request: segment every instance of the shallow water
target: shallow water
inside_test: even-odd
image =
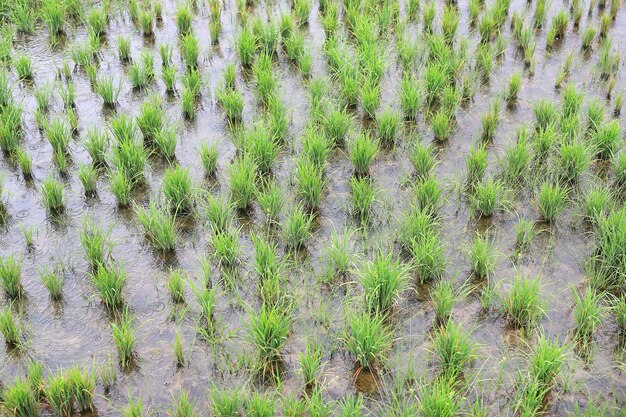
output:
[[[79,132],[70,146],[71,162],[65,195],[65,213],[51,219],[41,202],[38,186],[49,173],[56,173],[50,146],[35,125],[33,87],[14,81],[14,93],[24,105],[25,148],[33,159],[33,180],[25,181],[18,168],[5,157],[0,158],[9,215],[7,226],[0,233],[0,253],[22,257],[22,282],[27,297],[21,304],[29,347],[22,353],[0,349],[0,380],[5,384],[25,372],[28,357],[37,358],[53,371],[76,364],[99,365],[115,353],[109,318],[96,295],[79,240],[82,218],[87,213],[111,229],[114,242],[113,258],[123,264],[129,274],[124,296],[135,318],[137,364],[130,372],[119,372],[117,384],[107,396],[96,396],[97,414],[117,415],[131,393],[160,415],[180,388],[187,389],[201,410],[207,404],[211,385],[235,387],[256,381],[239,361],[255,352],[245,339],[246,309],[259,307],[252,261],[252,246],[247,229],[263,227],[262,215],[256,206],[247,219],[242,218],[241,255],[233,290],[224,285],[218,265],[213,266],[212,281],[217,290],[216,320],[223,336],[214,350],[197,335],[194,325],[198,309],[187,286],[188,307],[173,306],[164,282],[171,266],[186,270],[191,280],[199,283],[201,272],[198,258],[212,253],[208,228],[200,221],[181,224],[175,256],[166,258],[152,250],[131,210],[118,208],[105,175],[99,178],[97,197],[85,197],[75,173],[79,165],[91,161],[79,141],[90,127],[103,125],[109,116],[82,71],[74,71]],[[574,325],[572,291],[585,283],[584,262],[590,252],[592,237],[574,201],[552,227],[547,225],[516,265],[513,260],[516,219],[538,219],[530,190],[519,192],[511,209],[486,220],[476,220],[458,191],[465,169],[464,158],[481,129],[480,118],[513,71],[524,67],[511,41],[503,60],[494,69],[489,84],[481,86],[473,102],[457,113],[458,127],[449,141],[439,147],[437,174],[447,187],[443,218],[448,276],[460,284],[470,276],[467,246],[477,231],[489,229],[502,256],[495,276],[506,294],[517,270],[524,275],[540,275],[547,311],[540,324],[547,335],[570,342]],[[363,392],[371,405],[387,398],[379,380],[367,372],[355,373],[354,363],[337,341],[345,326],[344,298],[358,294],[358,285],[321,284],[317,277],[323,273],[325,254],[333,230],[357,225],[348,213],[351,164],[339,150],[331,158],[327,171],[328,183],[314,236],[304,252],[287,263],[286,277],[298,303],[290,336],[284,351],[283,393],[302,392],[297,353],[304,350],[307,336],[316,338],[326,346],[323,384],[325,396],[334,400],[350,392]],[[194,31],[201,40],[203,55],[199,67],[206,82],[194,122],[183,120],[178,97],[168,96],[160,79],[159,42],[176,43],[175,1],[165,1],[163,22],[156,26],[154,40],[144,39],[125,14],[113,13],[100,57],[99,73],[123,80],[118,111],[135,114],[148,93],[133,91],[116,56],[117,36],[130,35],[133,57],[144,47],[154,52],[158,81],[151,87],[163,100],[170,121],[179,124],[178,163],[191,169],[195,184],[213,193],[228,194],[227,166],[236,151],[214,94],[226,64],[237,61],[233,41],[236,31],[234,1],[225,2],[219,45],[212,47],[208,41],[208,10],[201,7],[194,21]],[[498,313],[483,314],[476,294],[455,305],[453,316],[471,330],[479,350],[471,371],[479,371],[476,387],[484,386],[482,394],[468,392],[469,399],[482,395],[494,416],[510,413],[516,370],[526,367],[525,343]],[[553,80],[568,51],[575,51],[573,69],[569,79],[592,96],[602,96],[602,87],[593,72],[598,53],[579,54],[580,35],[570,26],[563,41],[552,51],[545,51],[545,28],[539,32],[534,75],[525,74],[517,106],[504,110],[489,153],[489,174],[498,173],[498,159],[515,137],[515,129],[533,118],[532,103],[539,98],[560,99]],[[616,354],[618,343],[614,318],[607,317],[595,337],[595,351],[585,366],[572,350],[568,355],[567,389],[561,384],[550,396],[546,414],[560,416],[598,395],[624,403],[626,380]],[[351,245],[360,258],[368,258],[378,246],[392,248],[397,219],[409,202],[411,166],[406,156],[409,128],[398,136],[399,147],[381,152],[370,171],[380,193],[368,233],[356,232]],[[405,291],[397,309],[397,339],[390,359],[389,375],[409,365],[431,377],[436,371],[428,349],[435,316],[425,287]],[[274,69],[278,69],[281,96],[290,114],[288,141],[273,170],[291,197],[295,188],[289,178],[309,110],[304,81],[281,53]],[[32,36],[19,35],[14,47],[33,56],[36,86],[55,79],[58,64],[69,57],[69,46],[86,38],[85,28],[79,28],[63,50],[52,50],[45,29]],[[40,268],[61,262],[66,266],[63,303],[51,302],[37,275]],[[312,12],[306,34],[314,56],[313,76],[328,74],[321,51],[324,35],[318,15]],[[215,181],[204,178],[196,148],[204,141],[221,143],[218,175]],[[158,194],[166,164],[154,157],[146,169],[147,189],[133,197],[142,205]],[[392,62],[384,76],[381,104],[397,108],[401,69]],[[247,83],[239,70],[237,82],[245,95],[244,124],[249,125],[260,111],[252,83]],[[180,370],[174,363],[171,343],[178,328],[182,333],[188,361]],[[621,53],[626,39],[626,15],[622,9],[609,32]],[[476,35],[469,33],[467,1],[459,1],[459,32],[476,42]],[[30,251],[24,244],[20,225],[35,228],[35,246]],[[57,95],[50,114],[60,114],[64,106]],[[598,19],[597,11],[583,17],[580,27]],[[258,12],[288,10],[288,1]],[[620,71],[615,91],[624,90],[626,83]],[[184,66],[175,47],[173,60],[181,72]],[[525,8],[526,2],[514,0],[509,11]],[[282,256],[287,257],[281,233],[276,233]],[[433,137],[421,123],[419,129],[428,143]],[[581,182],[580,189],[594,179],[588,171]],[[564,4],[554,0],[548,18]],[[505,37],[510,38],[509,24],[505,24]]]

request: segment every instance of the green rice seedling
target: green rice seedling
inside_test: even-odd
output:
[[[162,79],[168,93],[172,93],[175,89],[176,85],[176,76],[177,74],[175,66],[167,66],[162,69]]]
[[[323,197],[323,193],[327,182],[323,177],[323,167],[316,166],[315,164],[306,157],[301,157],[297,163],[294,175],[298,195],[308,210],[313,210],[318,207]]]
[[[139,112],[136,118],[136,124],[143,136],[144,142],[148,143],[152,143],[157,133],[164,129],[164,112],[160,100],[157,96],[153,96],[140,105]]]
[[[181,53],[183,56],[187,67],[192,68],[197,67],[199,54],[199,41],[197,37],[192,33],[186,33],[181,36],[179,40]]]
[[[266,174],[271,171],[272,166],[280,150],[279,146],[274,139],[270,131],[265,123],[259,123],[245,133],[245,151],[251,158],[261,174]]]
[[[350,186],[351,190],[350,197],[352,204],[353,213],[361,219],[366,219],[370,213],[372,204],[376,201],[376,191],[372,180],[364,177],[357,178],[353,176],[350,180]]]
[[[228,169],[228,175],[230,182],[230,186],[231,198],[235,207],[242,210],[248,209],[254,197],[256,189],[255,181],[257,173],[257,166],[248,154],[244,155],[235,159],[230,165]]]
[[[44,394],[47,401],[54,412],[58,416],[66,416],[71,415],[73,406],[75,388],[67,373],[61,371],[54,375],[51,376],[46,383]]]
[[[439,110],[431,119],[431,128],[433,132],[435,140],[440,141],[447,141],[453,133],[453,121],[450,115],[445,111]]]
[[[442,93],[441,108],[453,117],[454,117],[458,108],[461,103],[462,99],[461,89],[457,86],[447,85]]]
[[[242,401],[241,399],[242,395],[238,390],[234,389],[229,391],[225,389],[221,390],[215,386],[211,389],[210,394],[211,402],[210,407],[212,415],[222,417],[234,417],[239,415],[239,412]]]
[[[177,269],[172,269],[168,275],[167,279],[166,286],[171,297],[174,303],[185,303],[184,294],[184,284],[187,278],[186,274],[183,270]]]
[[[542,219],[548,222],[553,222],[556,218],[565,208],[567,196],[567,190],[563,188],[557,183],[544,182],[541,187],[537,199],[539,211]]]
[[[108,393],[115,383],[117,379],[117,368],[110,354],[109,355],[105,363],[101,365],[97,371],[98,376],[99,376],[103,386],[105,393]]]
[[[397,229],[398,241],[404,249],[409,250],[411,247],[414,241],[420,242],[432,234],[436,231],[437,223],[429,211],[420,209],[417,205],[411,205],[405,212],[402,219],[400,221]]]
[[[439,323],[444,323],[450,319],[454,305],[456,302],[458,297],[455,291],[453,282],[450,280],[439,280],[430,291],[430,297],[438,324]]]
[[[15,417],[36,417],[40,415],[40,407],[38,398],[32,387],[31,381],[20,378],[18,378],[11,384],[4,387],[2,391],[2,399],[3,407],[6,411],[8,415]]]
[[[158,153],[169,162],[173,162],[176,158],[176,148],[178,141],[177,134],[177,130],[175,125],[168,125],[168,126],[157,132],[154,138],[155,153],[156,151]]]
[[[401,83],[400,96],[402,111],[406,120],[415,120],[419,112],[421,104],[421,93],[419,85],[410,75],[404,75]]]
[[[626,297],[622,296],[616,299],[611,307],[611,311],[615,314],[618,330],[623,334],[626,329]]]
[[[223,74],[224,82],[224,88],[227,90],[234,90],[236,86],[236,67],[234,63],[226,64]]]
[[[134,357],[134,351],[136,343],[136,338],[133,332],[132,326],[133,320],[128,310],[125,310],[117,322],[112,322],[112,332],[114,341],[118,354],[118,359],[121,366],[125,368],[129,366]]]
[[[313,128],[308,128],[305,132],[302,142],[303,152],[307,159],[311,161],[317,168],[324,168],[326,164],[330,151],[328,142],[325,136],[319,133],[317,129]]]
[[[568,83],[564,88],[561,96],[562,108],[562,118],[567,118],[574,115],[578,114],[584,98],[582,92],[578,90],[574,84]]]
[[[538,131],[547,129],[550,126],[556,123],[558,116],[558,112],[555,106],[552,102],[545,99],[543,99],[534,103],[533,110],[535,118],[536,130]]]
[[[284,308],[276,307],[272,307],[264,304],[258,313],[251,311],[249,312],[248,339],[258,352],[258,362],[261,370],[265,371],[270,369],[280,358],[282,349],[287,339],[291,325],[291,318],[288,311]]]
[[[200,157],[205,174],[210,177],[214,177],[217,171],[218,157],[218,148],[217,143],[213,143],[209,145],[205,142],[203,142],[198,149],[198,153]]]
[[[0,113],[0,146],[6,154],[13,155],[17,150],[24,131],[22,125],[22,106],[10,103],[5,105]]]
[[[181,389],[177,397],[173,399],[173,403],[168,409],[168,414],[172,417],[194,417],[197,415],[195,409],[195,405],[190,398],[188,392],[183,389]]]
[[[265,216],[267,221],[271,223],[278,223],[279,216],[282,211],[284,204],[284,195],[283,190],[279,183],[275,180],[266,180],[257,191],[257,200],[262,211]]]
[[[61,300],[63,295],[63,290],[64,278],[62,274],[58,274],[55,270],[50,268],[46,268],[39,273],[39,277],[42,283],[48,292],[51,299],[55,301]]]
[[[17,74],[17,75],[20,80],[31,80],[33,77],[32,59],[28,56],[23,54],[19,54],[13,58],[12,63],[13,67]]]
[[[380,95],[381,93],[379,85],[371,82],[367,81],[362,85],[361,96],[361,105],[363,108],[364,116],[371,119],[374,119],[380,102]]]
[[[87,17],[87,21],[91,32],[99,36],[103,35],[105,31],[108,17],[105,9],[92,8]]]
[[[172,58],[173,53],[173,49],[171,45],[167,43],[163,43],[159,44],[159,54],[161,59],[162,69],[168,68],[173,66],[172,63],[173,63]]]
[[[139,21],[142,32],[144,36],[148,38],[153,36],[154,32],[153,33],[154,11],[150,8],[146,8],[141,10],[139,14]]]
[[[221,89],[223,90],[218,90],[217,95],[218,100],[223,108],[225,112],[227,120],[232,123],[236,123],[242,120],[244,102],[243,98],[243,94],[237,90],[233,90]]]
[[[0,73],[0,106],[4,107],[10,105],[13,99],[13,94],[12,89],[9,82],[9,75],[7,70],[3,69]],[[42,96],[48,99],[47,94],[48,96],[49,90],[46,88],[42,88],[37,90],[36,97]],[[37,98],[38,104],[41,99]]]
[[[116,88],[113,83],[112,77],[101,77],[98,81],[96,85],[96,90],[103,100],[104,104],[107,106],[113,107],[117,104],[121,86],[120,82]]]
[[[204,286],[198,288],[192,284],[191,285],[194,292],[195,298],[200,308],[201,316],[207,325],[212,326],[213,313],[215,306],[215,289],[207,289],[205,284]],[[206,280],[207,283],[211,281]]]
[[[354,168],[355,175],[366,175],[369,171],[369,167],[379,151],[379,144],[377,140],[373,138],[365,131],[360,131],[356,136],[349,144],[349,158]]]
[[[313,216],[305,212],[305,210],[299,205],[297,205],[288,212],[282,225],[282,230],[288,246],[295,249],[301,248],[305,244],[312,234]]]
[[[143,408],[143,403],[141,397],[133,399],[129,392],[128,405],[123,411],[122,414],[123,417],[141,417],[144,415]]]
[[[33,389],[29,380],[18,378],[11,384],[4,387],[1,394],[3,408],[9,416],[18,417],[36,417],[40,416],[40,405],[36,394]]]
[[[438,357],[442,372],[445,377],[453,380],[462,374],[463,370],[473,358],[474,354],[474,349],[468,333],[462,329],[461,324],[456,325],[449,319],[434,335],[432,339],[433,351]]]
[[[45,23],[49,30],[51,38],[55,39],[63,30],[64,21],[63,4],[58,0],[45,0],[42,4],[42,17]]]
[[[575,339],[584,346],[588,344],[596,330],[600,325],[604,317],[604,309],[601,305],[603,295],[588,287],[581,297],[574,289],[574,302],[575,300],[574,314],[576,326],[575,335]]]
[[[59,84],[59,93],[62,99],[65,108],[70,109],[75,107],[75,88],[73,82],[68,80],[66,84]]]
[[[130,51],[130,39],[125,36],[119,36],[118,41],[117,48],[119,60],[122,62],[129,62],[131,58]]]
[[[626,94],[625,96],[624,92],[620,91],[615,95],[614,102],[614,106],[613,113],[615,116],[619,116],[623,107],[624,103],[626,99]]]
[[[35,31],[35,18],[34,11],[30,4],[26,1],[19,1],[19,0],[14,3],[12,10],[7,10],[7,12],[10,12],[10,17],[13,22],[18,30],[24,33],[31,34]]]
[[[321,370],[322,366],[323,352],[321,346],[313,342],[307,341],[305,352],[299,352],[300,371],[304,380],[305,387],[312,387],[317,383],[319,374]]]
[[[540,282],[538,277],[523,279],[520,275],[516,275],[513,282],[513,285],[509,294],[503,298],[502,308],[509,321],[514,325],[518,327],[528,327],[539,321],[545,315],[545,305],[540,293]]]
[[[505,100],[509,106],[517,100],[521,86],[522,76],[521,72],[517,71],[518,72],[513,73],[509,79],[505,96]]]
[[[192,31],[192,26],[193,14],[191,10],[187,4],[183,3],[177,6],[176,13],[176,22],[179,32],[181,36],[189,33]]]
[[[247,400],[246,405],[246,413],[251,417],[270,417],[275,415],[275,409],[276,407],[274,399],[271,395],[254,392],[251,397]]]
[[[276,54],[280,38],[280,24],[275,20],[259,24],[260,20],[257,20],[254,25],[255,27],[256,42],[263,53],[271,56]]]
[[[469,257],[472,271],[475,276],[482,279],[487,278],[493,274],[497,266],[497,255],[495,249],[495,242],[490,243],[488,236],[477,234],[477,235],[469,249]]]
[[[413,166],[416,177],[421,181],[430,177],[434,168],[438,164],[431,148],[420,141],[416,141],[409,149],[409,158]]]
[[[215,197],[209,194],[206,203],[206,212],[207,218],[211,227],[214,231],[225,231],[232,221],[234,206],[225,199]]]
[[[467,181],[468,184],[474,184],[482,180],[486,171],[488,160],[488,153],[486,148],[483,144],[472,143],[470,150],[466,157]]]
[[[84,142],[84,146],[92,160],[92,163],[97,166],[101,166],[105,165],[105,159],[107,152],[107,147],[108,141],[107,137],[100,129],[94,128],[90,128],[87,132],[87,136]]]
[[[353,232],[344,228],[341,239],[335,229],[332,231],[330,244],[326,251],[326,256],[328,260],[328,269],[329,278],[347,274],[350,270],[352,266],[352,255],[349,246],[349,242],[353,236]]]
[[[623,259],[626,257],[623,244],[624,240],[624,222],[626,218],[626,212],[622,207],[609,212],[607,216],[600,218],[597,225],[595,235],[595,248],[594,253],[590,260],[589,267],[589,273],[593,287],[598,290],[603,291],[610,291],[616,289],[621,285],[624,267]]]
[[[503,177],[509,184],[518,184],[527,178],[528,171],[531,158],[531,150],[526,138],[526,135],[518,135],[518,139],[515,145],[506,148],[502,162]]]
[[[80,369],[75,366],[68,370],[66,377],[69,383],[73,388],[74,392],[73,394],[75,402],[79,411],[82,413],[90,411],[94,411],[95,407],[94,402],[94,393],[96,384],[95,375],[93,372],[89,372],[85,369]]]
[[[515,234],[515,245],[517,249],[521,250],[528,247],[532,242],[537,233],[534,227],[534,223],[530,221],[524,219],[520,219],[518,223],[514,226]]]
[[[236,263],[239,251],[239,230],[234,228],[230,228],[222,231],[216,230],[211,237],[211,243],[214,249],[214,255],[220,265],[228,267],[233,265]]]
[[[26,151],[22,149],[18,149],[16,156],[17,156],[18,165],[20,166],[20,169],[25,179],[32,179],[32,160]]]
[[[174,355],[176,366],[180,367],[184,366],[185,362],[185,358],[184,349],[183,345],[182,338],[180,331],[177,331],[174,339],[172,342],[172,348]]]
[[[385,254],[379,250],[372,261],[365,262],[359,271],[360,281],[364,288],[365,302],[368,311],[374,314],[382,314],[386,313],[393,307],[408,281],[408,268],[398,260],[392,260],[392,253]]]
[[[620,153],[613,158],[612,167],[613,172],[617,183],[621,186],[626,185],[626,153]]]
[[[64,184],[58,181],[54,177],[48,176],[42,183],[40,190],[42,195],[43,203],[46,209],[50,210],[51,212],[56,213],[62,211],[64,206],[63,198],[64,188]]]
[[[421,239],[414,239],[410,244],[409,250],[412,257],[412,264],[413,268],[417,274],[420,283],[425,283],[433,279],[441,277],[445,271],[446,266],[446,262],[444,254],[444,247],[440,241],[440,239],[436,232],[431,232],[431,234],[422,236]]]
[[[582,206],[585,219],[593,223],[597,223],[600,218],[604,217],[607,212],[612,201],[612,194],[611,190],[607,188],[595,187],[585,190],[582,200]]]
[[[597,30],[592,24],[588,24],[581,34],[581,45],[584,50],[589,50],[596,38],[597,34]]]
[[[52,147],[55,152],[60,153],[65,153],[69,144],[71,140],[71,131],[69,127],[66,122],[59,118],[56,118],[50,122],[46,124],[45,129],[45,135]]]
[[[500,104],[498,100],[495,100],[488,112],[482,115],[481,118],[482,131],[481,136],[482,140],[489,141],[493,140],[494,134],[495,136],[495,131],[499,123]]]
[[[10,346],[20,346],[21,340],[22,331],[21,327],[14,317],[12,311],[12,304],[8,303],[7,305],[0,310],[0,333],[2,334],[6,344]]]
[[[187,213],[192,210],[194,203],[193,187],[188,168],[182,168],[178,165],[167,169],[164,175],[163,182],[163,192],[171,210],[175,213]]]
[[[599,54],[598,63],[600,74],[603,79],[607,79],[611,78],[617,71],[618,66],[620,61],[620,56],[612,51],[612,38],[606,38],[601,44]]]
[[[597,98],[595,97],[588,101],[587,106],[587,119],[586,123],[587,127],[587,132],[592,133],[596,131],[605,121],[605,108],[602,102]]]
[[[565,347],[559,344],[557,339],[551,342],[546,337],[542,335],[538,339],[531,356],[529,360],[529,374],[546,386],[551,386],[565,363]]]
[[[118,170],[110,176],[111,185],[111,189],[117,200],[119,206],[126,207],[130,202],[130,196],[133,186],[133,182],[125,175],[123,171]]]
[[[87,165],[85,164],[80,166],[77,175],[83,187],[86,196],[92,196],[96,194],[97,186],[97,172],[93,165]]]
[[[619,149],[621,143],[622,133],[622,129],[618,119],[614,119],[610,121],[598,123],[593,122],[594,128],[591,138],[595,148],[597,157],[604,160],[611,160]]]
[[[576,182],[591,163],[591,157],[588,147],[584,141],[576,141],[574,142],[562,144],[559,150],[559,163],[562,177],[568,181]]]
[[[393,145],[398,131],[400,127],[400,117],[396,112],[387,107],[380,113],[376,117],[378,136],[381,143],[387,146]]]
[[[280,266],[277,258],[275,245],[269,242],[259,235],[255,234],[251,234],[251,239],[254,245],[254,269],[262,282],[274,275],[278,274]]]
[[[251,67],[257,46],[257,41],[255,35],[252,30],[250,26],[245,26],[241,28],[241,29],[236,38],[236,49],[242,66],[247,67]]]
[[[176,232],[175,217],[166,210],[162,208],[158,208],[154,202],[150,202],[148,209],[138,206],[135,209],[135,213],[141,225],[148,240],[155,249],[166,252],[175,250],[176,241]]]
[[[27,227],[21,223],[20,224],[20,229],[24,238],[25,243],[28,248],[32,248],[34,246],[34,242],[33,237],[34,228],[33,226]]]
[[[344,334],[343,341],[347,349],[354,357],[356,362],[360,368],[367,369],[373,369],[380,365],[383,365],[386,360],[386,355],[392,344],[392,335],[384,323],[384,319],[382,315],[374,315],[373,317],[367,312],[353,314],[348,320],[348,327]]]
[[[184,87],[181,94],[181,101],[183,113],[186,118],[190,120],[195,119],[195,97],[192,91],[185,87]]]
[[[209,21],[209,31],[211,42],[213,45],[217,45],[219,42],[219,34],[222,28],[222,25],[220,20],[213,19]]]
[[[434,213],[438,210],[442,203],[441,199],[443,192],[439,178],[430,176],[431,177],[415,184],[413,187],[413,192],[417,205],[419,209]]]
[[[345,108],[343,109],[337,109],[330,112],[328,114],[323,122],[325,132],[330,143],[336,146],[342,145],[349,130],[352,123],[352,119]]]
[[[111,267],[106,267],[102,264],[91,276],[93,282],[98,292],[102,302],[109,310],[118,310],[123,304],[123,294],[122,294],[127,278],[126,272],[121,265],[116,270]]]
[[[549,47],[553,45],[555,41],[563,38],[568,25],[569,17],[567,11],[563,10],[559,10],[552,18],[551,25],[548,31],[547,36],[547,46]]]

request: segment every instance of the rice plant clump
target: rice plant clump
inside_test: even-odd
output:
[[[379,252],[372,261],[366,262],[360,269],[359,273],[360,279],[365,291],[365,302],[367,310],[375,314],[382,314],[387,312],[391,308],[406,285],[408,276],[408,270],[406,266],[401,264],[399,260],[393,260],[391,253],[386,254]]]
[[[514,325],[518,327],[529,327],[536,323],[542,318],[545,313],[545,305],[540,292],[540,282],[538,277],[532,278],[523,278],[519,275],[516,275],[513,281],[513,285],[509,294],[503,300],[503,310],[509,321]]]
[[[384,364],[387,359],[386,355],[390,348],[393,340],[392,335],[384,322],[383,316],[379,315],[372,316],[367,312],[356,313],[349,318],[347,328],[343,337],[343,341],[347,349],[354,357],[356,362],[360,368],[367,369],[373,369]]]
[[[145,208],[140,206],[136,207],[135,212],[138,220],[142,227],[147,238],[152,245],[158,250],[167,252],[175,250],[176,240],[176,234],[175,217],[163,208],[159,208],[154,202],[150,202],[149,208]]]

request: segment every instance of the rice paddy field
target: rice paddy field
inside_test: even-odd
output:
[[[275,416],[625,416],[626,400],[626,152],[624,130],[626,16],[620,0],[188,0],[0,0],[0,414],[8,416]]]

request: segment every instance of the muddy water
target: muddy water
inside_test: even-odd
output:
[[[92,286],[78,236],[83,216],[90,214],[112,230],[114,260],[123,263],[129,275],[124,296],[135,317],[137,365],[131,372],[119,372],[117,384],[107,396],[97,396],[96,405],[100,415],[114,415],[126,404],[128,393],[138,396],[155,412],[162,415],[172,396],[184,387],[204,409],[211,384],[230,387],[255,386],[255,380],[241,363],[255,353],[245,340],[246,308],[257,308],[256,277],[252,269],[252,245],[247,233],[241,233],[241,262],[226,284],[216,264],[211,275],[217,290],[216,318],[221,336],[214,349],[200,338],[193,327],[199,310],[188,287],[186,308],[172,305],[164,282],[170,267],[183,268],[197,284],[201,275],[199,258],[210,254],[209,233],[202,220],[181,224],[175,257],[164,258],[151,249],[131,211],[118,208],[105,176],[100,177],[97,197],[86,198],[74,172],[90,159],[79,141],[90,127],[103,125],[110,116],[82,72],[74,72],[79,132],[71,146],[71,173],[66,180],[65,213],[50,218],[41,203],[38,185],[49,173],[56,173],[50,145],[37,129],[34,118],[33,86],[14,83],[14,94],[24,104],[25,148],[33,159],[33,181],[25,181],[16,166],[5,157],[0,159],[10,220],[0,234],[0,253],[22,257],[25,300],[20,304],[29,347],[22,353],[0,349],[1,380],[5,383],[24,372],[28,357],[37,358],[53,371],[76,364],[99,365],[115,352],[109,320]],[[501,256],[496,276],[505,294],[516,272],[542,276],[542,294],[547,304],[547,316],[540,322],[547,335],[570,342],[573,328],[572,291],[585,282],[583,263],[590,251],[591,236],[574,201],[554,226],[538,225],[543,230],[520,260],[513,262],[514,226],[519,218],[538,219],[530,189],[518,192],[512,208],[484,222],[473,217],[457,189],[464,176],[464,159],[474,138],[480,136],[480,119],[512,72],[524,67],[512,43],[487,84],[481,86],[473,102],[458,112],[458,127],[452,138],[440,148],[436,172],[447,187],[443,218],[448,276],[460,284],[470,276],[466,247],[480,229],[493,235]],[[351,358],[342,351],[338,338],[345,326],[345,301],[359,293],[356,285],[320,284],[318,278],[324,270],[324,253],[333,230],[359,226],[349,215],[349,180],[352,170],[344,154],[333,154],[328,169],[328,185],[315,235],[304,252],[294,257],[286,254],[280,233],[276,233],[290,287],[298,302],[291,334],[283,353],[285,367],[283,393],[302,392],[297,353],[303,350],[308,336],[321,341],[326,349],[323,384],[327,398],[336,399],[350,392],[363,391],[372,407],[386,399],[380,380],[365,372],[356,376]],[[226,168],[236,151],[214,94],[226,64],[237,61],[234,48],[235,24],[234,2],[228,1],[224,8],[219,46],[208,43],[208,10],[201,8],[194,21],[194,30],[201,40],[203,56],[199,67],[206,82],[194,122],[183,120],[178,96],[168,96],[160,79],[152,87],[163,100],[169,119],[179,125],[178,163],[190,168],[196,184],[211,193],[228,195]],[[472,367],[476,382],[469,399],[483,397],[493,415],[504,415],[510,410],[516,370],[525,368],[525,343],[497,312],[483,314],[476,295],[456,304],[453,316],[471,330],[479,353]],[[535,74],[526,73],[517,106],[504,111],[490,151],[488,175],[497,174],[499,157],[513,140],[515,129],[532,118],[532,103],[539,98],[560,99],[553,81],[568,51],[575,51],[571,80],[593,96],[605,96],[594,72],[597,54],[579,54],[580,34],[571,25],[563,41],[554,50],[545,51],[545,29],[538,31]],[[566,380],[551,397],[547,410],[550,415],[563,415],[597,395],[623,402],[626,382],[615,354],[618,345],[614,320],[608,317],[597,333],[594,353],[586,365],[570,350]],[[354,235],[350,245],[360,259],[369,257],[377,246],[392,247],[397,218],[409,203],[411,166],[406,156],[409,128],[400,135],[398,148],[381,152],[371,170],[379,195],[371,225]],[[405,292],[397,311],[397,341],[388,363],[390,376],[411,367],[429,377],[436,371],[429,350],[429,337],[435,317],[424,287]],[[134,115],[147,94],[134,92],[115,53],[118,35],[130,35],[133,57],[143,48],[153,51],[159,73],[158,43],[176,44],[175,1],[164,2],[164,21],[156,26],[154,40],[146,40],[132,26],[126,14],[113,13],[100,59],[99,73],[123,80],[119,109]],[[281,96],[289,112],[290,124],[287,146],[275,166],[276,175],[292,198],[294,188],[289,177],[309,109],[303,79],[281,54],[278,64]],[[33,56],[36,86],[53,81],[61,61],[69,59],[69,49],[51,49],[45,29],[35,36],[18,36],[16,48]],[[37,275],[40,268],[63,264],[66,279],[61,303],[51,302]],[[318,16],[312,12],[306,36],[314,57],[313,76],[328,74],[321,52],[324,35]],[[219,142],[220,155],[217,181],[204,179],[196,149],[202,141]],[[165,163],[152,158],[146,173],[148,188],[133,197],[142,205],[159,193]],[[381,104],[398,108],[399,68],[392,62],[384,78]],[[252,123],[259,111],[253,88],[239,73],[237,82],[245,95],[245,124]],[[181,329],[189,365],[179,369],[175,366],[170,342]],[[610,31],[620,49],[626,40],[626,13],[620,12]],[[476,42],[476,35],[469,33],[467,2],[461,0],[459,32]],[[257,208],[240,221],[244,231],[264,226]],[[29,250],[23,242],[20,225],[35,228],[35,247]],[[288,2],[257,7],[260,14],[288,8]],[[68,43],[85,41],[86,32],[79,27]],[[598,11],[582,17],[581,27],[598,19]],[[62,113],[62,101],[56,95],[51,114]],[[433,139],[424,125],[417,128],[428,143]],[[623,74],[618,74],[616,92],[626,86]],[[181,72],[184,66],[175,47],[174,61]],[[594,180],[588,171],[581,182],[581,189]],[[527,3],[516,0],[510,10],[523,10]],[[559,0],[553,2],[549,16],[564,6]],[[505,25],[505,37],[510,38],[509,24]]]

